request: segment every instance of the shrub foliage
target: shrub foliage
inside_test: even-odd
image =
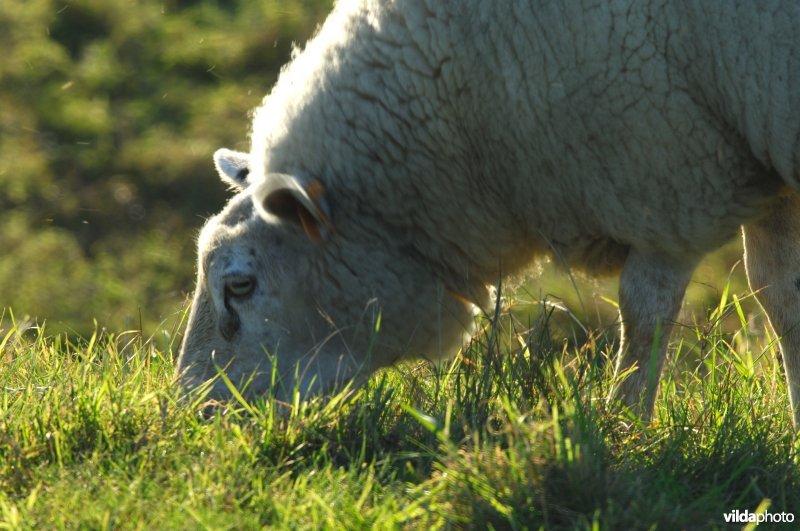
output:
[[[0,2],[0,121],[0,248],[11,251],[0,254],[0,307],[13,307],[17,313],[50,320],[51,329],[66,327],[88,334],[95,316],[111,327],[137,327],[141,318],[149,324],[173,313],[193,284],[194,236],[204,217],[220,209],[226,196],[214,173],[210,155],[219,146],[248,149],[248,115],[273,84],[280,66],[289,59],[293,42],[303,43],[331,8],[331,0],[195,1],[161,0],[82,0],[66,3],[53,0],[32,0],[24,2]]]

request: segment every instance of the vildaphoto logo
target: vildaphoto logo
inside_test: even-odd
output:
[[[795,518],[793,513],[788,512],[772,513],[767,511],[759,512],[751,512],[748,510],[734,510],[724,514],[725,523],[754,523],[758,524],[765,523],[790,523],[794,522]]]

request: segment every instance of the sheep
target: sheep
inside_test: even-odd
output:
[[[743,232],[747,277],[780,340],[795,425],[800,426],[800,231],[798,148],[800,129],[800,7],[796,2],[620,1],[341,0],[302,52],[297,52],[254,114],[249,154],[220,150],[213,156],[220,175],[237,192],[221,213],[209,219],[199,235],[197,285],[177,367],[177,382],[189,391],[221,372],[254,395],[269,392],[284,398],[295,388],[304,396],[327,393],[349,382],[360,383],[374,370],[413,356],[444,357],[455,352],[471,331],[474,309],[490,306],[489,286],[501,277],[518,275],[538,257],[551,256],[572,268],[594,274],[620,273],[621,339],[615,369],[621,380],[610,395],[647,419],[651,414],[668,340],[693,269],[703,255]],[[217,379],[210,396],[227,397],[228,386]]]

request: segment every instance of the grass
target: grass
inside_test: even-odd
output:
[[[321,528],[376,529],[412,528],[545,529],[686,529],[742,527],[723,518],[731,510],[800,513],[800,472],[783,377],[773,340],[745,317],[741,300],[724,291],[718,307],[676,339],[662,379],[654,420],[646,425],[604,399],[612,380],[609,358],[615,343],[614,333],[590,333],[587,339],[565,342],[549,332],[561,315],[553,306],[510,304],[500,319],[483,319],[472,343],[449,364],[437,369],[420,362],[377,373],[364,388],[329,399],[282,405],[265,400],[249,404],[228,402],[208,419],[199,414],[204,404],[179,402],[171,382],[176,344],[165,341],[162,348],[132,332],[117,334],[101,331],[80,342],[15,325],[0,334],[0,527],[11,529],[52,528],[244,529],[266,527],[294,529]]]

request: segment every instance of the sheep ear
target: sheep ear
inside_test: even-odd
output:
[[[301,225],[309,239],[318,242],[328,238],[335,229],[331,221],[330,209],[325,189],[321,182],[315,179],[304,183],[299,182],[295,177],[286,174],[274,173],[267,175],[265,181],[259,184],[254,193],[254,201],[257,208],[262,214],[266,213],[272,216]]]
[[[223,182],[235,189],[240,190],[246,187],[248,183],[249,169],[249,154],[243,153],[223,148],[216,151],[213,156],[215,167]]]

